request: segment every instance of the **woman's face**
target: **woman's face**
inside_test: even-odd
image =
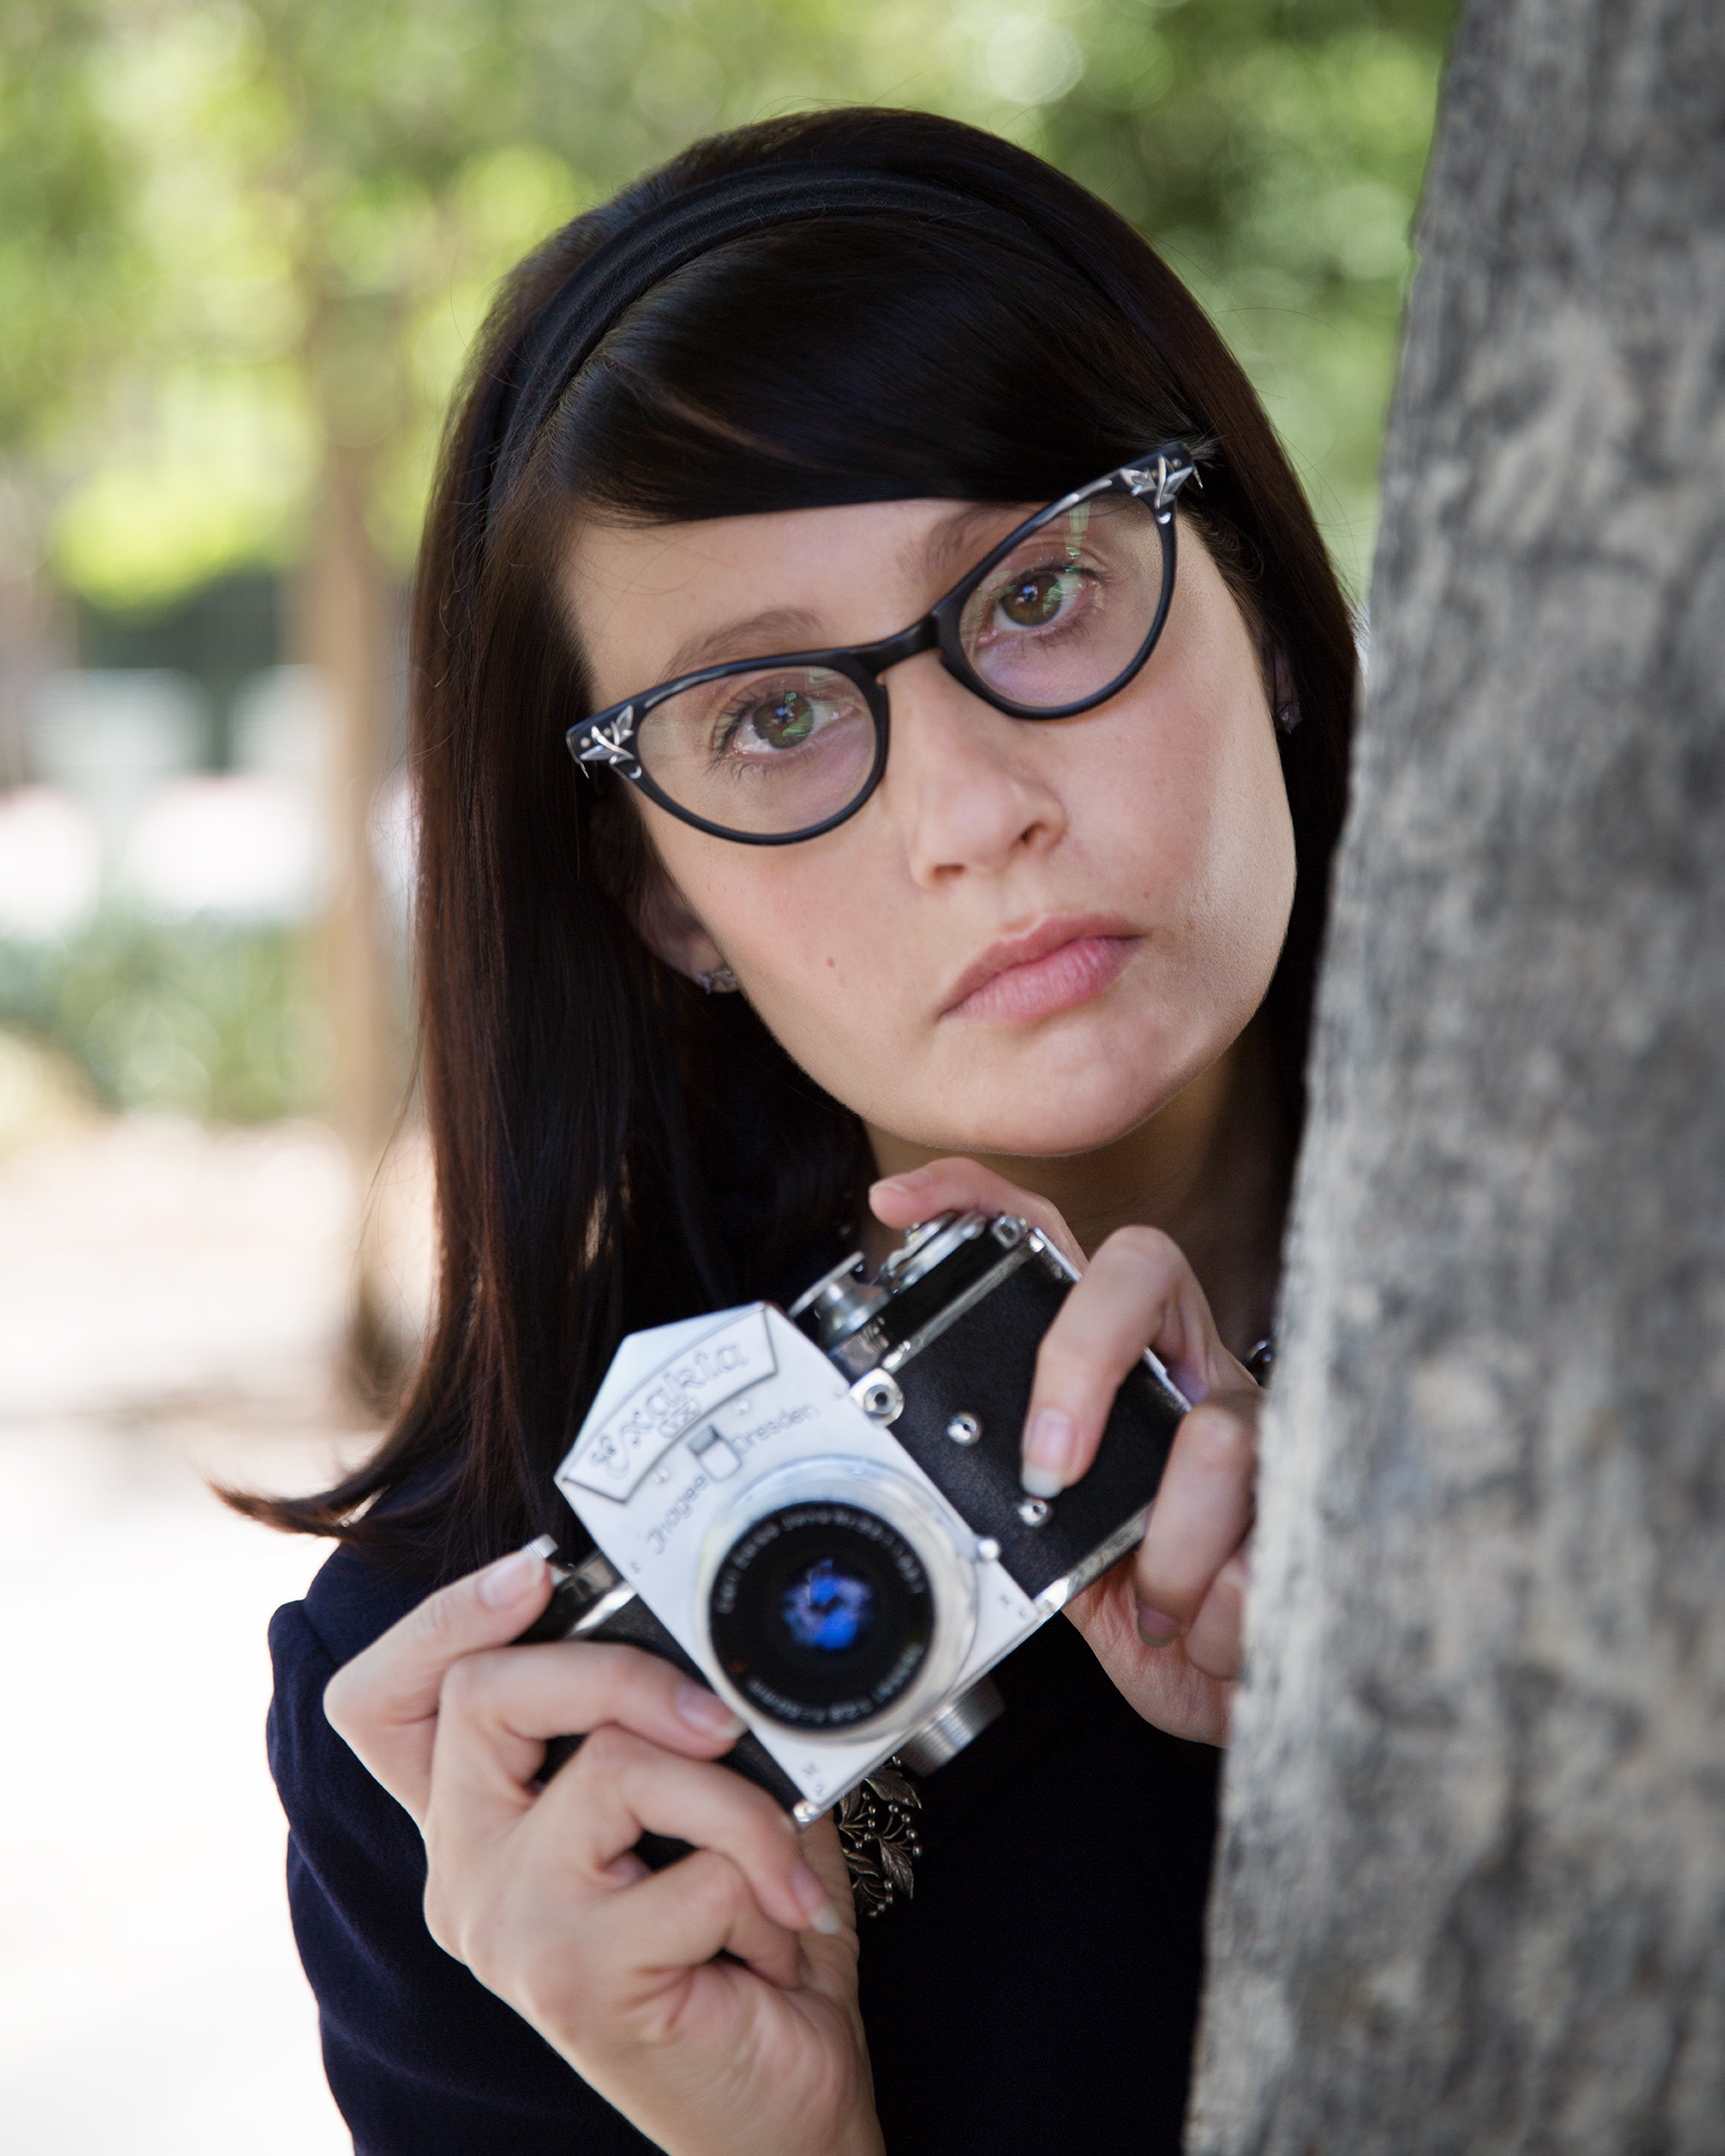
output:
[[[1256,642],[1212,558],[1183,520],[1172,610],[1152,658],[1125,691],[1092,712],[1059,722],[1017,722],[978,700],[925,653],[888,672],[892,746],[882,786],[850,821],[810,841],[768,849],[702,834],[635,796],[671,887],[643,925],[661,953],[690,973],[728,964],[763,1019],[801,1066],[876,1131],[930,1151],[1042,1157],[1090,1152],[1127,1135],[1170,1102],[1238,1038],[1263,997],[1284,939],[1295,883],[1293,832]],[[576,538],[566,587],[592,670],[596,709],[707,662],[879,639],[918,617],[1029,510],[919,499],[652,527],[583,526]]]

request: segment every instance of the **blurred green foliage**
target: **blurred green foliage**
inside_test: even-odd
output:
[[[135,319],[145,261],[127,199],[126,161],[107,119],[93,57],[104,27],[101,1],[62,0],[41,10],[23,0],[0,11],[0,332],[4,338],[0,380],[0,452],[42,437],[75,416],[76,401]]]
[[[1378,466],[1410,260],[1410,235],[1433,125],[1440,65],[1456,10],[1451,0],[1188,0],[1174,7],[1108,0],[1087,15],[1084,69],[1067,94],[1044,112],[1039,149],[1118,208],[1154,241],[1211,311],[1251,373],[1303,474],[1344,575],[1362,599],[1375,531]]]
[[[9,0],[0,32],[0,314],[8,344],[0,448],[53,473],[46,544],[62,581],[111,606],[165,600],[240,562],[291,564],[305,544],[307,501],[331,437],[373,449],[375,536],[400,566],[410,559],[437,420],[495,276],[549,228],[703,130],[813,103],[854,100],[928,106],[999,128],[1077,173],[1163,246],[1241,349],[1311,481],[1345,570],[1357,583],[1369,549],[1376,467],[1417,197],[1452,0],[379,0],[361,12],[332,0]]]
[[[61,1050],[85,1071],[102,1105],[119,1110],[152,1109],[229,1122],[263,1121],[312,1111],[321,1100],[330,1050],[307,975],[309,955],[303,930],[203,918],[171,923],[154,922],[134,912],[110,910],[63,943],[0,942],[0,1009],[9,1025]]]

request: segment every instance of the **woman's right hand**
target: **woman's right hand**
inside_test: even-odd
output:
[[[767,1793],[717,1763],[743,1728],[717,1698],[656,1657],[618,1644],[508,1645],[546,1607],[552,1583],[545,1561],[524,1551],[433,1595],[337,1673],[324,1694],[330,1724],[419,1826],[427,1849],[426,1918],[434,1939],[533,2025],[589,2083],[672,2156],[876,2156],[881,2147],[857,1996],[857,1934],[842,1853],[830,1820],[801,1835]],[[693,1843],[694,1855],[651,1875],[631,1850],[647,1831]],[[535,1785],[549,1737],[588,1732],[576,1756],[541,1790]]]
[[[1093,1462],[1118,1386],[1146,1348],[1153,1348],[1194,1406],[1179,1423],[1139,1548],[1072,1599],[1065,1610],[1134,1711],[1177,1738],[1225,1744],[1241,1657],[1257,1462],[1256,1430],[1264,1394],[1221,1340],[1205,1296],[1186,1258],[1165,1234],[1143,1225],[1115,1230],[1088,1259],[1054,1207],[967,1158],[949,1158],[873,1185],[869,1201],[877,1219],[901,1230],[934,1213],[975,1211],[1024,1217],[1058,1246],[1079,1276],[1040,1344],[1025,1429],[1025,1487],[1045,1498],[1077,1481]]]

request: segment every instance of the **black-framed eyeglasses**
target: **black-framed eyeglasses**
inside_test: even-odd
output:
[[[729,662],[676,677],[574,725],[565,740],[580,765],[610,767],[666,810],[703,831],[744,844],[784,844],[814,837],[855,815],[878,786],[886,765],[890,712],[882,675],[895,664],[932,649],[950,676],[999,712],[1031,722],[1077,716],[1107,701],[1139,674],[1162,632],[1175,587],[1175,496],[1196,471],[1194,455],[1180,443],[1168,443],[1049,504],[1009,533],[915,624],[878,643]]]

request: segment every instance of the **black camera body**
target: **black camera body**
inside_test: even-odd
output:
[[[554,1601],[529,1638],[621,1638],[668,1657],[725,1698],[749,1728],[728,1759],[806,1822],[833,1806],[893,1754],[923,1773],[950,1757],[999,1711],[987,1671],[1139,1541],[1186,1400],[1149,1353],[1121,1383],[1092,1469],[1052,1501],[1024,1495],[1020,1443],[1039,1344],[1077,1277],[1056,1247],[1021,1220],[971,1213],[923,1223],[870,1283],[854,1256],[784,1312],[762,1303],[629,1337],[556,1478],[597,1548],[560,1578]]]

